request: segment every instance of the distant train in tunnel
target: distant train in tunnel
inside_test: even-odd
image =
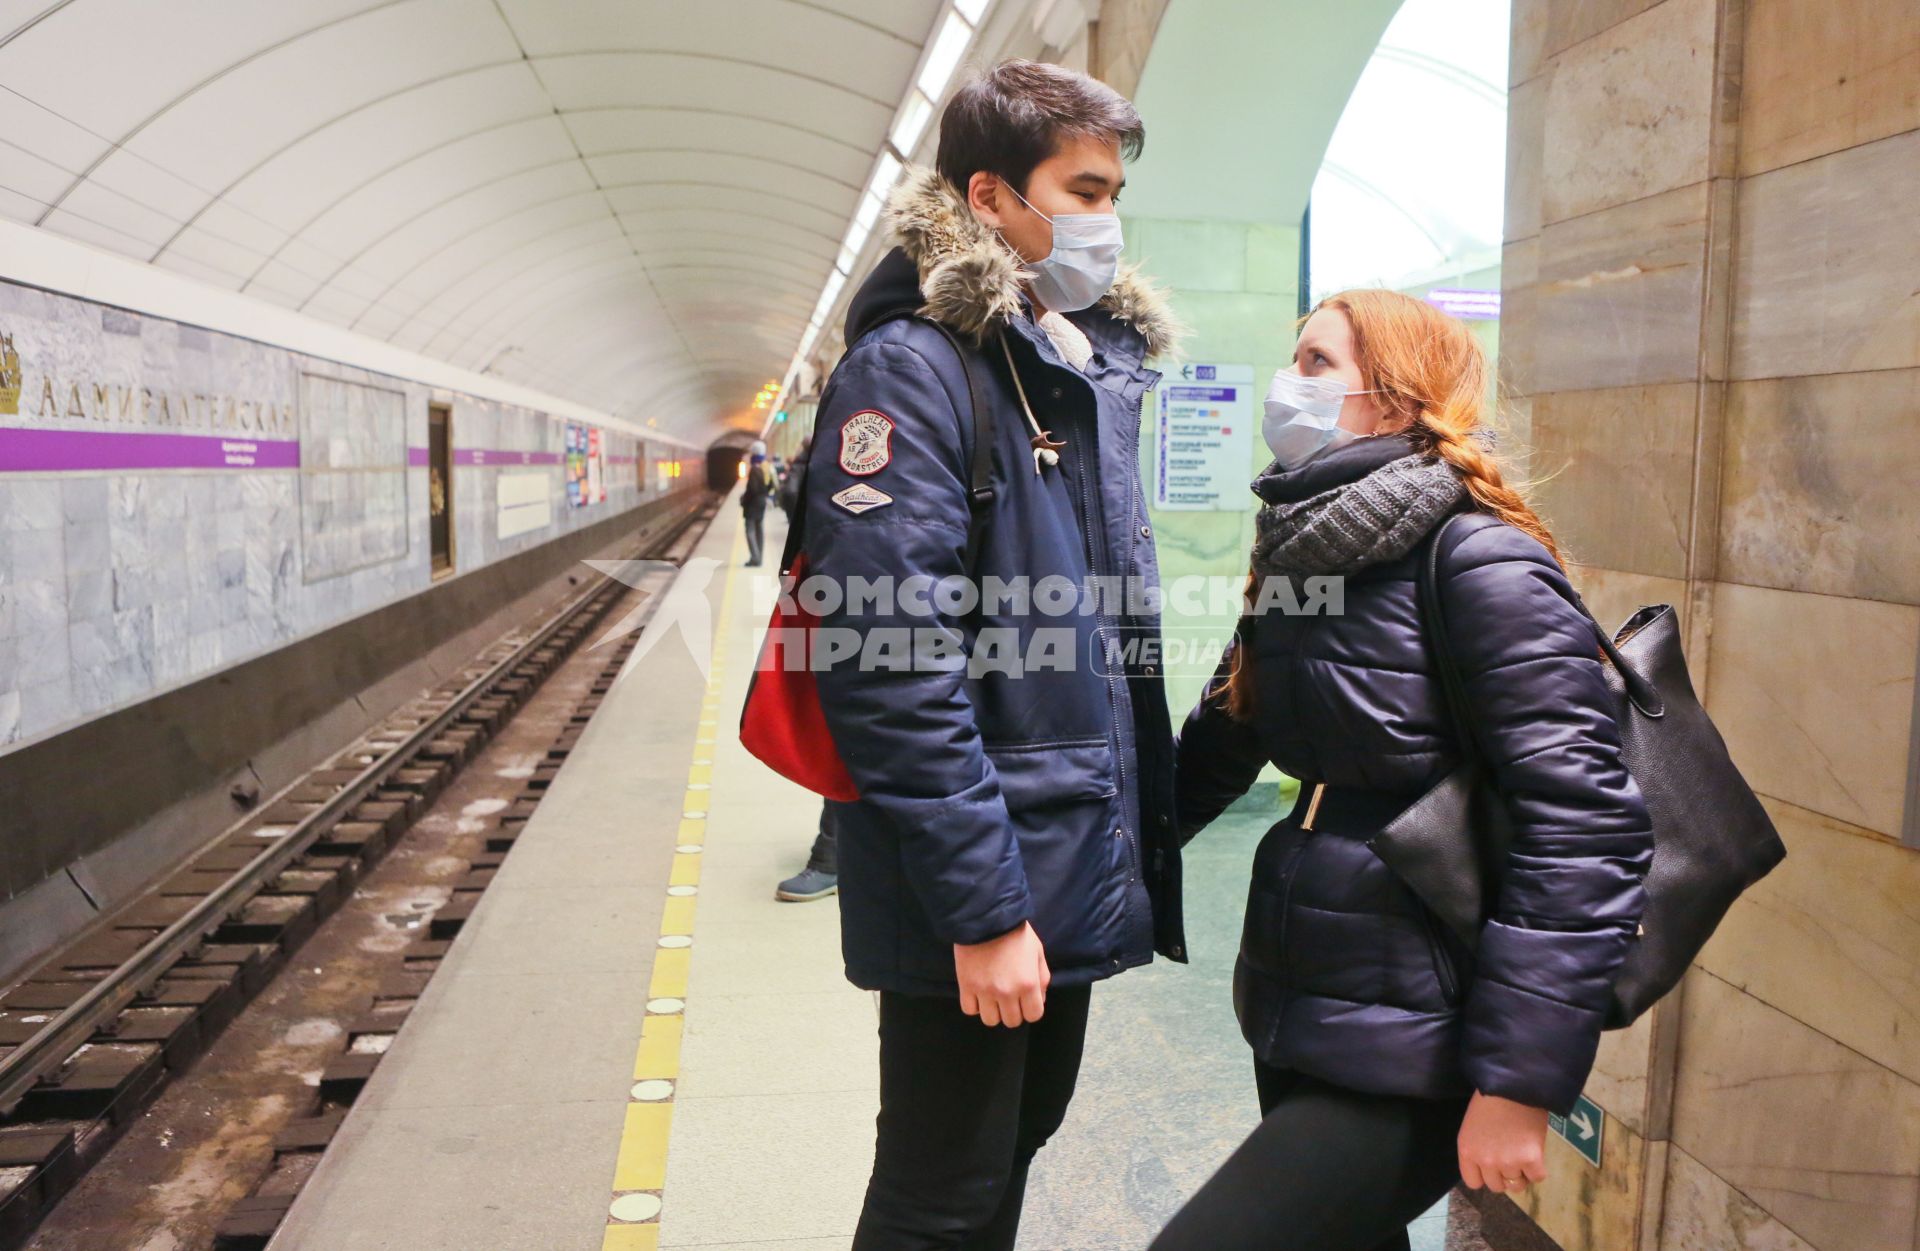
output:
[[[736,444],[715,444],[707,450],[707,486],[711,491],[729,491],[739,480],[741,462],[745,455],[746,448]]]

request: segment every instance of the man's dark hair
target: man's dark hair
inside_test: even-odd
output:
[[[1087,75],[1053,64],[1012,58],[975,77],[956,92],[943,112],[935,164],[942,177],[964,196],[973,174],[985,169],[1024,193],[1033,168],[1056,153],[1064,137],[1091,136],[1116,141],[1124,160],[1136,159],[1144,145],[1144,125],[1133,105],[1111,87]]]

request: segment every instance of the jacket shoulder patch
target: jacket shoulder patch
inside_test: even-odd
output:
[[[833,502],[855,514],[891,504],[894,500],[891,495],[863,483],[857,483],[830,496]]]
[[[869,409],[855,413],[843,423],[840,433],[841,443],[839,461],[841,468],[849,474],[864,476],[874,474],[887,465],[891,460],[890,437],[895,424],[881,412]]]

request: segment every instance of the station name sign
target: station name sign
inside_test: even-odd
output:
[[[26,367],[10,334],[0,330],[0,416],[28,415],[41,420],[83,420],[168,431],[243,434],[271,438],[295,438],[298,418],[293,403],[276,403],[226,394],[160,389],[92,378],[60,379],[49,373],[40,375],[37,388],[25,382]]]

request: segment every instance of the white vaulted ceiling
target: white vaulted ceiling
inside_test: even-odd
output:
[[[0,214],[315,316],[404,347],[695,438],[763,417],[749,410],[757,388],[782,374],[806,325],[941,5],[938,0],[193,0],[0,0]]]

